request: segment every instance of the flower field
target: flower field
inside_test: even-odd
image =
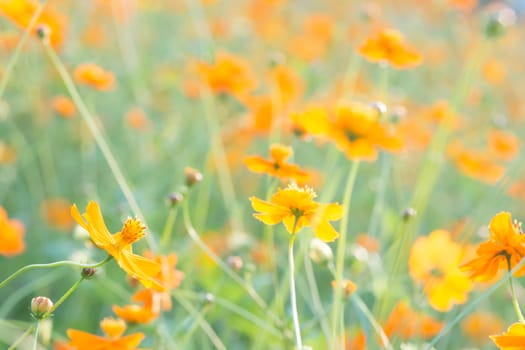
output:
[[[525,237],[521,222],[525,217],[525,165],[521,151],[525,129],[525,48],[525,1],[439,0],[426,1],[148,0],[0,0],[0,349],[106,350],[369,349],[525,350]]]

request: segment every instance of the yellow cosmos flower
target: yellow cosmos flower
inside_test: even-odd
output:
[[[282,222],[290,234],[294,234],[300,231],[304,227],[312,226],[316,236],[320,239],[326,242],[334,241],[339,235],[329,222],[338,220],[342,217],[343,211],[342,206],[336,203],[326,204],[317,203],[313,200],[316,196],[314,191],[307,187],[300,188],[295,185],[291,185],[284,189],[279,189],[277,193],[273,195],[270,201],[265,201],[255,197],[250,198],[253,209],[259,213],[254,213],[254,217],[268,225],[273,225]]]
[[[139,220],[134,218],[130,218],[125,222],[121,231],[114,234],[110,233],[105,224],[98,204],[94,201],[90,201],[87,206],[85,214],[81,215],[75,204],[71,208],[71,214],[78,224],[87,230],[94,244],[98,247],[104,250],[114,258],[122,269],[130,276],[140,281],[144,286],[148,288],[152,287],[157,290],[161,291],[165,289],[161,284],[157,282],[154,278],[160,271],[161,265],[154,261],[132,253],[132,244],[145,236],[144,232],[145,228]]]
[[[525,256],[525,236],[521,232],[521,225],[512,221],[510,212],[500,212],[493,217],[489,225],[490,237],[488,241],[481,243],[476,252],[477,257],[461,266],[461,269],[467,272],[471,279],[478,281],[489,281],[496,277],[501,268],[506,270],[514,268]],[[525,265],[515,272],[514,277],[520,277],[525,275]]]

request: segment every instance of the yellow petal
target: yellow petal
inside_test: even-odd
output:
[[[327,242],[331,242],[338,238],[339,234],[328,221],[324,220],[314,227],[314,232],[317,237],[323,241]]]

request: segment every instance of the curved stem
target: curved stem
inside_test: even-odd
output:
[[[292,313],[294,329],[297,350],[302,350],[302,343],[300,329],[300,324],[297,309],[296,294],[294,274],[295,267],[294,262],[293,244],[295,239],[296,233],[295,235],[297,220],[297,216],[294,222],[293,231],[290,236],[288,253],[290,274],[290,292]]]
[[[97,268],[104,265],[112,259],[112,256],[108,255],[104,260],[98,263],[94,264],[83,264],[72,261],[62,261],[46,264],[37,264],[27,265],[21,268],[1,282],[0,283],[0,289],[8,284],[17,277],[25,272],[35,269],[44,268],[50,268],[66,266],[71,266],[83,268]]]
[[[78,110],[88,127],[96,142],[112,173],[135,216],[137,216],[148,228],[148,226],[138,204],[121,170],[119,165],[94,118],[90,113],[79,93],[71,77],[60,58],[48,42],[42,41],[45,51],[61,78],[66,88]],[[154,250],[157,247],[152,235],[146,235],[146,239],[150,249]]]
[[[344,272],[344,263],[346,244],[348,220],[352,194],[359,166],[359,161],[354,161],[352,164],[346,185],[342,205],[343,205],[344,215],[341,221],[340,232],[337,249],[335,271],[335,285],[334,298],[332,308],[332,316],[331,320],[332,330],[332,335],[331,340],[332,348],[334,348],[337,343],[339,318],[339,313],[342,312],[342,292],[341,284]]]

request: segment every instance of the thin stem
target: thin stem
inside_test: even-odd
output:
[[[516,296],[513,280],[514,279],[512,275],[512,273],[509,278],[509,284],[511,292],[512,302],[514,310],[518,319],[520,323],[525,324],[525,320],[520,308],[518,300]],[[510,258],[509,256],[506,256],[507,264],[509,272],[511,271],[511,267]]]
[[[32,324],[31,326],[27,328],[25,332],[21,334],[19,338],[7,349],[9,350],[15,350],[18,345],[31,333],[32,333],[35,327],[35,324]]]
[[[176,294],[172,294],[179,304],[180,304],[193,316],[194,316],[197,322],[215,347],[220,350],[227,350],[226,346],[222,342],[217,334],[210,325],[203,317],[202,314],[204,312],[200,312],[192,306],[192,304],[188,302],[183,298]]]
[[[46,264],[37,264],[27,265],[21,268],[0,283],[0,289],[8,284],[17,277],[25,272],[35,269],[44,268],[50,268],[66,266],[71,266],[83,268],[96,268],[101,266],[105,264],[111,260],[112,256],[108,255],[104,260],[98,263],[94,264],[83,264],[72,261],[62,261]]]
[[[34,13],[28,25],[27,26],[23,35],[8,63],[3,73],[3,76],[0,82],[0,99],[2,99],[4,93],[11,75],[12,71],[18,60],[23,47],[24,47],[28,40],[30,36],[34,26],[40,15],[43,9],[46,4],[47,0],[43,0],[37,8]]]
[[[166,247],[168,244],[170,240],[171,235],[176,219],[178,211],[178,207],[176,206],[172,206],[169,211],[168,217],[162,233],[161,240],[161,247]]]
[[[137,202],[108,144],[96,122],[94,117],[90,113],[79,93],[70,75],[59,57],[51,46],[44,39],[42,42],[45,50],[49,58],[62,79],[65,86],[77,108],[82,118],[83,118],[101,151],[115,179],[135,216],[136,216],[147,226],[148,226]],[[151,249],[155,250],[156,244],[151,234],[146,236],[147,243]]]
[[[390,342],[388,337],[381,326],[377,321],[369,309],[360,297],[355,293],[351,294],[351,299],[356,307],[358,308],[365,317],[380,338],[382,343],[385,349],[390,350],[394,349]]]
[[[54,303],[53,307],[49,310],[42,316],[41,320],[43,320],[47,318],[52,315],[52,311],[53,313],[65,300],[71,296],[74,291],[78,288],[80,284],[80,283],[86,278],[82,277],[67,291],[56,303]]]
[[[294,274],[295,269],[294,260],[293,244],[295,239],[296,233],[295,234],[298,217],[296,216],[295,218],[292,232],[290,236],[288,253],[290,274],[290,292],[292,313],[294,329],[297,350],[302,350],[302,343],[300,329],[300,324],[297,309],[296,294]]]
[[[33,350],[37,350],[38,346],[38,342],[39,324],[41,323],[37,319],[34,325],[34,335]]]
[[[359,166],[359,162],[355,160],[352,164],[346,185],[343,200],[343,206],[344,214],[341,223],[336,256],[335,275],[335,287],[333,304],[332,309],[332,316],[331,323],[332,327],[331,348],[335,348],[335,344],[337,343],[338,331],[339,313],[341,312],[342,296],[343,290],[342,292],[341,284],[344,272],[344,263],[346,244],[348,220],[352,193],[355,183]]]

